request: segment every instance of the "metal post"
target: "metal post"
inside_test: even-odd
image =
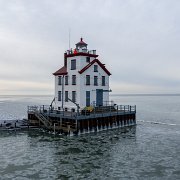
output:
[[[94,112],[93,110],[94,116],[95,118],[95,105],[94,107]]]
[[[55,126],[56,126],[54,122],[54,136],[55,134]]]

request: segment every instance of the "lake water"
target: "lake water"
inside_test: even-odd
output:
[[[152,96],[138,95],[114,95],[110,97],[118,104],[137,105],[137,126],[129,128],[122,128],[95,133],[69,137],[47,134],[37,130],[10,132],[0,132],[0,179],[4,180],[9,179],[25,180],[28,179],[131,179],[136,180],[143,179],[158,179],[168,180],[180,179],[180,95],[156,95]],[[0,121],[15,119],[21,119],[26,117],[27,105],[50,104],[53,97],[47,96],[0,96]]]

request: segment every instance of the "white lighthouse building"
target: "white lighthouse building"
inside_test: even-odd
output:
[[[87,49],[87,45],[81,37],[74,50],[67,50],[64,54],[64,66],[52,74],[55,76],[55,108],[59,110],[63,108],[70,109],[74,108],[75,110],[78,105],[82,109],[89,106],[100,106],[107,105],[109,101],[109,77],[111,74],[102,62],[98,58],[97,60],[98,55],[96,54],[96,50],[91,50],[91,51]]]
[[[136,125],[136,106],[124,105],[118,105],[111,102],[109,104],[109,77],[111,74],[102,62],[98,59],[98,55],[96,54],[96,50],[88,50],[87,45],[81,37],[74,50],[67,50],[64,54],[64,66],[52,74],[55,76],[55,97],[52,102],[50,106],[28,106],[28,121],[30,125],[34,126],[38,126],[54,132],[60,134],[77,134],[102,131],[103,130],[119,127],[123,127],[127,126]],[[52,105],[53,101],[56,104]]]

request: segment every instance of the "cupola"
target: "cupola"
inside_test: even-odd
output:
[[[80,52],[86,52],[87,50],[87,44],[83,41],[83,37],[82,39],[81,37],[80,42],[79,41],[76,45],[76,50]]]

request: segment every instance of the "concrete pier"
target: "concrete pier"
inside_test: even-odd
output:
[[[94,106],[93,111],[82,110],[78,112],[73,110],[74,111],[69,111],[68,109],[64,109],[60,111],[56,110],[49,109],[44,106],[39,107],[37,106],[29,106],[28,109],[28,119],[31,126],[38,126],[42,128],[50,130],[57,133],[64,134],[82,134],[86,133],[103,131],[104,130],[116,128],[136,125],[136,106],[123,105],[117,106],[118,105],[114,106],[107,106],[95,107]]]

